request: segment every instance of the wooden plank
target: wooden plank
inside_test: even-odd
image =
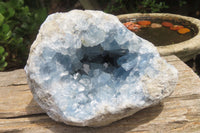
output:
[[[40,108],[34,101],[28,87],[25,83],[25,74],[23,70],[19,70],[11,72],[6,72],[0,73],[0,132],[13,132],[38,133],[42,132],[49,133],[74,133],[78,132],[85,133],[122,133],[127,132],[131,133],[168,132],[196,132],[196,133],[200,132],[200,80],[198,76],[186,65],[175,56],[164,57],[166,60],[177,68],[179,72],[179,81],[175,90],[173,94],[168,98],[158,105],[140,111],[133,115],[129,117],[113,123],[107,126],[97,128],[81,127],[77,127],[65,125],[65,124],[56,122],[50,119]],[[12,79],[13,81],[7,81],[4,79]],[[20,82],[15,82],[18,80]]]
[[[17,70],[9,72],[1,72],[0,75],[0,118],[16,117],[21,116],[27,115],[44,113],[43,111],[33,99],[32,94],[30,91],[29,87],[28,87],[25,73],[23,69],[19,69],[21,70]]]

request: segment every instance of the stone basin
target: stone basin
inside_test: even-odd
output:
[[[174,55],[178,56],[181,60],[186,61],[190,60],[191,59],[200,53],[200,37],[199,33],[200,27],[200,20],[199,20],[195,18],[179,15],[166,13],[133,13],[129,14],[125,14],[119,15],[117,16],[121,22],[135,21],[144,20],[151,20],[160,19],[164,21],[170,21],[183,22],[192,27],[193,31],[194,33],[195,31],[195,36],[188,40],[181,42],[164,46],[157,46],[157,48],[159,52],[162,56],[173,55]]]

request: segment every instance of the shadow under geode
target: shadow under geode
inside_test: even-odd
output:
[[[161,103],[152,107],[147,108],[140,111],[136,113],[131,116],[124,118],[111,124],[106,126],[93,128],[94,127],[82,127],[70,126],[63,123],[56,122],[50,118],[45,114],[40,110],[42,110],[33,99],[32,99],[26,109],[27,112],[31,112],[33,115],[34,116],[29,118],[30,123],[33,123],[38,125],[38,129],[44,128],[43,129],[42,131],[48,133],[124,133],[132,130],[138,127],[139,126],[149,122],[154,119],[162,112],[163,108],[163,104]],[[36,110],[34,115],[33,106],[35,110],[37,108],[38,108],[37,111]]]

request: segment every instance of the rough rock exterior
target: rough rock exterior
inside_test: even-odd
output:
[[[156,104],[172,93],[177,81],[177,70],[172,66],[166,63],[159,55],[156,48],[149,42],[139,37],[125,28],[115,16],[98,11],[88,11],[75,10],[65,13],[57,13],[50,15],[42,25],[39,31],[38,35],[31,48],[28,61],[25,69],[27,76],[29,85],[31,89],[35,99],[38,103],[47,113],[50,117],[57,121],[63,122],[67,124],[81,126],[103,126],[125,117],[129,116],[142,109]]]

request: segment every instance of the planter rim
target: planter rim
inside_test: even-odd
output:
[[[194,25],[196,26],[197,30],[197,35],[196,35],[192,38],[188,40],[178,43],[172,44],[165,46],[157,46],[157,48],[159,52],[162,56],[174,54],[176,55],[177,53],[185,51],[196,51],[197,54],[200,53],[200,20],[195,18],[181,15],[168,13],[131,13],[129,14],[125,14],[119,15],[117,16],[119,20],[126,19],[136,18],[143,17],[161,18],[166,19],[182,19],[188,21]]]

